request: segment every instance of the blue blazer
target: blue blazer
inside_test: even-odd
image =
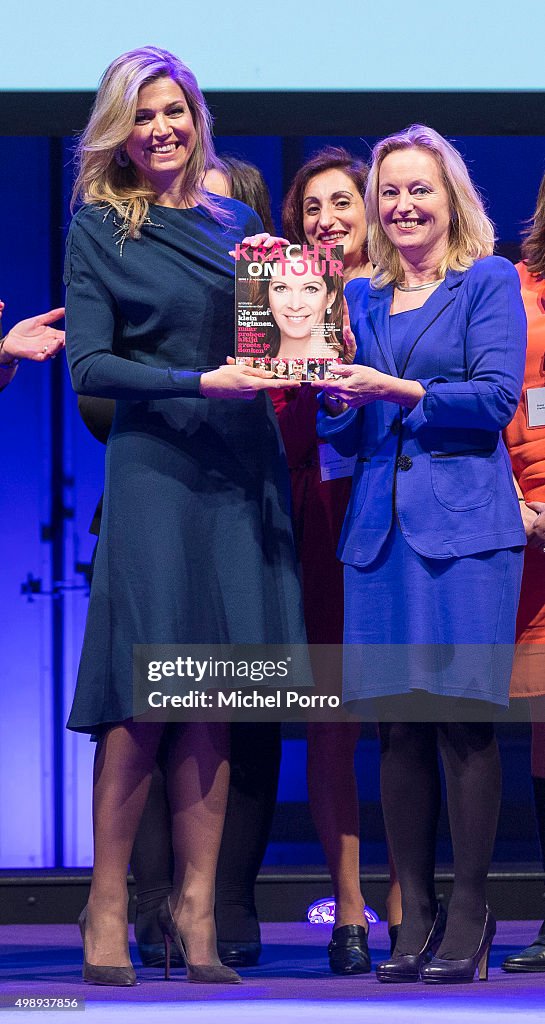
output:
[[[508,260],[493,256],[480,259],[466,272],[450,271],[410,324],[414,336],[405,365],[397,369],[390,343],[389,318],[393,287],[373,289],[365,278],[350,282],[345,291],[358,347],[356,361],[392,375],[420,381],[426,393],[412,411],[382,400],[332,418],[320,410],[317,431],[342,454],[358,454],[352,491],[338,551],[341,561],[363,567],[373,562],[385,540],[395,515],[408,545],[423,556],[441,559],[524,545],[526,541],[508,455],[500,433],[515,414],[522,386],[525,360],[526,324],[518,274]]]

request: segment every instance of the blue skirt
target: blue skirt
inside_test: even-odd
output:
[[[433,559],[421,556],[412,549],[395,522],[381,551],[372,564],[363,568],[345,564],[345,636],[343,699],[348,702],[416,692],[508,705],[508,698],[523,561],[523,548],[499,550],[459,558]]]

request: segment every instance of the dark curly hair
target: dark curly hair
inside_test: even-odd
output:
[[[352,154],[343,147],[328,146],[322,149],[303,165],[295,176],[283,204],[282,216],[283,232],[290,241],[302,244],[307,242],[303,226],[303,200],[308,183],[314,176],[331,169],[341,170],[351,179],[363,200],[369,173],[369,167],[366,162]],[[362,262],[367,262],[367,253],[365,245],[362,251]]]

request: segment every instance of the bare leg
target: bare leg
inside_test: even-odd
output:
[[[86,956],[90,963],[102,966],[129,966],[127,926],[127,869],[135,836],[146,800],[154,766],[156,753],[164,725],[124,722],[111,728],[98,742],[95,756],[93,802],[94,854],[94,867],[88,906],[86,929]]]
[[[316,829],[324,850],[331,875],[336,903],[336,927],[352,924],[364,925],[363,913],[365,904],[360,887],[359,844],[359,806],[354,767],[354,755],[361,729],[360,723],[313,723],[307,726],[308,746],[307,775],[310,807]]]
[[[172,739],[169,749],[168,783],[169,799],[172,815],[172,833],[175,867],[171,902],[172,912],[183,938],[190,963],[205,965],[219,965],[214,918],[215,886],[216,870],[225,817],[229,779],[228,742],[228,726],[223,723],[207,724],[188,724],[180,728]]]

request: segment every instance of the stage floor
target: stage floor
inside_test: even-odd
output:
[[[76,925],[0,926],[0,1024],[18,1020],[54,1022],[74,1020],[68,1010],[15,1010],[15,1000],[58,997],[85,1000],[85,1021],[140,1024],[148,1021],[181,1024],[306,1024],[311,1021],[326,1024],[422,1024],[423,1020],[440,1024],[466,1024],[507,1021],[542,1024],[545,1019],[545,974],[507,975],[499,969],[504,956],[530,943],[542,922],[500,922],[492,952],[489,981],[456,986],[380,985],[373,974],[354,978],[339,978],[329,973],[325,949],[330,929],[301,923],[263,925],[264,950],[260,966],[243,972],[243,986],[206,986],[186,983],[183,970],[176,970],[168,983],[163,980],[161,972],[140,967],[135,946],[131,950],[140,983],[132,990],[85,985],[81,980],[82,953]],[[389,945],[385,923],[371,926],[370,945],[374,964],[383,958]]]

